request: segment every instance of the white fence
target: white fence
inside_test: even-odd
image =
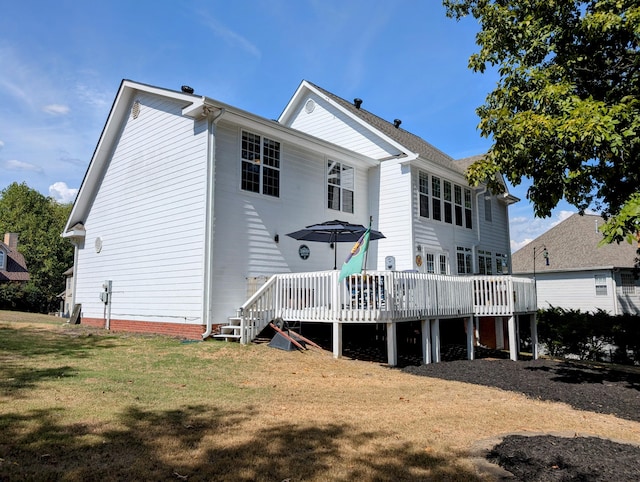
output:
[[[333,270],[319,272],[280,274],[272,277],[241,307],[243,342],[251,341],[272,319],[279,318],[291,321],[360,323],[391,322],[437,318],[471,316],[503,316],[536,311],[534,281],[524,278],[514,278],[510,276],[449,276],[408,272],[374,271],[352,276],[338,283],[339,271]]]

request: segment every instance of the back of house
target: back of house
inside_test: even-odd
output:
[[[301,242],[285,235],[309,225],[335,219],[367,226],[370,220],[386,237],[371,243],[366,269],[410,270],[444,274],[501,274],[509,272],[508,205],[517,200],[506,192],[494,193],[467,185],[463,174],[471,159],[456,161],[396,124],[384,120],[304,80],[277,121],[267,119],[204,96],[194,94],[192,89],[169,90],[125,80],[121,84],[63,234],[76,246],[73,282],[74,304],[82,306],[82,323],[122,330],[162,333],[191,338],[208,337],[214,326],[233,316],[242,303],[274,274],[332,270],[335,257],[341,263],[352,246],[348,243]]]

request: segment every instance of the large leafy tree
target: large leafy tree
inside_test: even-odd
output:
[[[6,307],[12,307],[34,311],[44,312],[55,310],[58,304],[56,296],[64,290],[65,280],[63,274],[73,263],[73,248],[70,242],[60,236],[70,212],[71,204],[61,204],[24,184],[13,183],[0,193],[0,233],[14,232],[19,234],[18,250],[24,255],[31,280],[24,286],[6,285],[0,294],[0,301]]]
[[[469,68],[482,73],[488,68],[496,68],[500,78],[495,89],[487,96],[485,104],[478,108],[481,134],[494,142],[487,157],[470,168],[468,175],[470,182],[492,181],[500,172],[514,185],[518,185],[524,177],[532,182],[527,194],[537,216],[546,217],[563,197],[581,212],[590,208],[609,218],[604,231],[606,241],[633,240],[640,229],[640,0],[443,0],[448,16],[457,19],[470,15],[478,20],[481,28],[476,38],[480,50],[469,58]]]

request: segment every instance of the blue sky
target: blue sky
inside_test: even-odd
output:
[[[440,0],[57,0],[23,0],[15,2],[3,1],[0,19],[0,191],[13,182],[22,182],[65,203],[73,200],[82,180],[122,78],[178,90],[186,83],[202,94],[268,118],[277,118],[301,81],[308,80],[346,99],[363,98],[363,107],[387,120],[402,119],[402,127],[416,134],[453,157],[460,158],[486,152],[491,142],[479,136],[475,111],[496,84],[496,73],[475,74],[466,67],[469,56],[476,50],[475,37],[478,27],[473,18],[457,22],[446,17]],[[516,250],[576,210],[563,202],[548,219],[534,219],[532,206],[526,199],[526,181],[510,191],[522,200],[510,208],[512,249]]]

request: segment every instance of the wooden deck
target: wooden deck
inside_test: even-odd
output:
[[[437,337],[437,327],[433,324],[444,318],[468,318],[472,324],[473,317],[506,317],[510,319],[510,338],[516,337],[511,332],[512,318],[517,314],[536,313],[536,298],[533,280],[504,275],[500,276],[455,276],[387,271],[370,271],[365,274],[354,275],[339,283],[337,270],[317,272],[281,274],[272,276],[239,310],[239,340],[243,343],[248,343],[257,336],[270,321],[278,318],[294,322],[334,323],[334,338],[340,337],[341,325],[347,323],[384,323],[388,325],[392,340],[395,323],[416,320],[423,321],[429,334],[425,343],[432,343],[431,336],[434,331]],[[335,340],[334,345],[334,354],[339,355],[341,341]],[[425,356],[425,361],[432,357]]]

